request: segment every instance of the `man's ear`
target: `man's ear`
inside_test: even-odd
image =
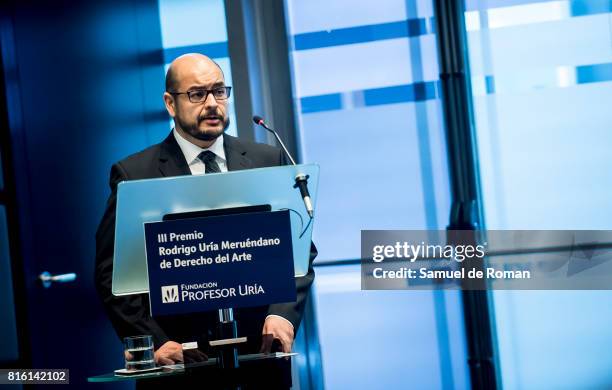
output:
[[[175,101],[174,96],[167,92],[165,92],[163,96],[164,102],[169,115],[173,118],[175,117],[176,113]]]

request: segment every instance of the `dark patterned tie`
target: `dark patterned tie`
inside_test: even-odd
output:
[[[206,174],[211,173],[217,173],[221,172],[220,168],[216,161],[216,156],[213,152],[209,151],[204,151],[198,155],[198,157],[205,165],[205,172]]]

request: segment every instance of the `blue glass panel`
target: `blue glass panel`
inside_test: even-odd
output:
[[[612,81],[612,63],[608,63],[606,64],[599,64],[580,66],[576,68],[576,75],[578,84],[585,83],[593,83],[607,81]]]
[[[571,0],[571,8],[572,16],[582,16],[595,14],[600,13],[608,13],[612,12],[612,2],[609,0]]]
[[[176,58],[182,55],[195,52],[204,54],[214,59],[219,58],[225,58],[229,56],[227,42],[218,42],[187,46],[175,47],[164,50],[164,59],[165,63],[171,63]]]
[[[449,195],[446,157],[439,96],[437,92],[438,75],[437,52],[432,25],[433,9],[431,1],[384,0],[376,3],[345,0],[286,0],[289,30],[295,46],[290,54],[299,126],[299,148],[301,161],[320,163],[321,170],[314,239],[319,251],[317,262],[360,258],[360,229],[432,229],[446,227],[449,213]],[[460,389],[469,388],[461,305],[458,293],[439,292],[361,291],[359,268],[351,265],[317,267],[314,292],[325,387],[360,389],[383,388],[427,388]]]
[[[436,91],[435,82],[421,82],[413,84],[365,90],[364,93],[365,104],[370,106],[374,105],[389,104],[405,102],[413,102],[434,99],[436,98]]]
[[[339,29],[298,34],[294,36],[294,50],[305,50],[326,47],[359,43],[388,39],[418,36],[427,33],[426,21],[423,19],[413,19],[397,22],[383,23],[374,25],[360,26]]]
[[[301,110],[302,113],[309,113],[341,109],[342,107],[342,98],[341,94],[337,93],[338,94],[331,94],[315,96],[309,96],[300,98]]]
[[[160,24],[161,22],[163,48],[198,45],[208,43],[227,41],[227,32],[225,14],[225,9],[223,0],[159,0]]]
[[[460,295],[455,291],[362,291],[360,285],[360,267],[350,265],[316,267],[315,292],[315,305],[319,328],[319,338],[322,358],[325,388],[332,389],[470,389],[469,381],[465,367],[466,353],[463,332]]]
[[[612,81],[609,1],[522,1],[470,2],[476,10],[466,15],[474,95],[476,128],[486,226],[491,229],[612,229],[612,219],[610,153],[612,149],[612,112],[608,109],[612,96]],[[609,303],[612,295],[610,291],[497,291],[492,294],[503,389],[580,388],[610,388],[612,383],[609,367],[612,363],[612,351],[604,346],[612,344],[612,334],[609,329],[612,313]]]
[[[439,98],[437,93],[438,71],[435,42],[430,23],[432,9],[430,1],[410,2],[388,0],[379,6],[394,8],[395,12],[389,13],[367,4],[350,2],[331,6],[346,17],[333,19],[324,17],[316,18],[308,16],[322,1],[309,2],[287,1],[289,28],[297,45],[292,54],[293,80],[300,127],[300,154],[303,161],[320,163],[322,167],[320,200],[315,239],[320,250],[318,261],[359,258],[359,229],[443,228],[447,222],[449,202],[447,169]]]

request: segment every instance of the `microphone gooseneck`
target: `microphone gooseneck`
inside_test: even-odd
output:
[[[311,199],[309,193],[307,183],[309,176],[302,173],[298,173],[295,178],[295,183],[294,188],[298,188],[303,199],[304,204],[310,218],[312,219],[314,215],[314,210]],[[262,127],[273,134],[278,142],[281,146],[285,154],[289,159],[293,166],[297,165],[295,161],[280,138],[276,131],[267,126],[263,118],[259,116],[255,115],[253,118],[254,123]]]
[[[258,125],[262,127],[273,134],[281,146],[284,152],[289,159],[292,164],[293,165],[297,165],[295,161],[282,141],[276,131],[267,126],[263,118],[257,115],[253,117],[253,121]]]

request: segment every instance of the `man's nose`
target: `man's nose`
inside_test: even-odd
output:
[[[218,103],[214,96],[212,92],[209,92],[206,97],[205,101],[204,102],[205,107],[214,107],[218,106]]]

